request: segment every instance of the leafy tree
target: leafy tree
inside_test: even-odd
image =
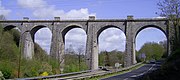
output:
[[[180,25],[180,0],[160,0],[158,4],[157,4],[159,8],[159,9],[161,12],[159,14],[160,16],[168,18],[172,21],[174,30],[175,30],[174,35],[175,35],[174,42],[174,49],[179,46],[180,46],[180,36],[179,32],[180,28],[179,29]]]
[[[161,58],[165,50],[162,46],[157,43],[153,42],[147,42],[149,43],[145,43],[141,48],[139,51],[137,56],[139,56],[139,54],[145,54],[146,56],[146,60],[149,60],[153,59],[157,60]]]
[[[164,49],[165,50],[163,54],[162,58],[167,58],[168,57],[167,48],[167,41],[166,40],[164,41],[160,41],[159,43]]]
[[[83,46],[79,47],[77,50],[77,51],[76,53],[72,46],[71,44],[66,50],[65,58],[64,62],[65,60],[64,64],[65,62],[64,71],[66,73],[71,72],[75,72],[83,70],[87,70],[87,66],[85,62],[85,57],[83,53],[84,51],[83,50]]]
[[[116,50],[112,50],[114,51],[106,52],[108,51],[103,51],[99,53],[99,65],[102,66],[114,66],[115,62],[116,64],[117,62],[122,64],[123,62],[123,52],[118,51]]]

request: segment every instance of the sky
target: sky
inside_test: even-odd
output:
[[[94,15],[98,19],[125,19],[129,15],[133,15],[135,19],[138,18],[153,18],[160,17],[154,13],[159,12],[157,5],[158,0],[0,0],[0,15],[5,15],[7,20],[15,20],[19,19],[20,20],[24,18],[22,17],[28,17],[33,20],[36,19],[52,19],[57,16],[60,16],[62,20],[63,19],[88,19],[89,14],[90,15]],[[100,34],[99,39],[99,51],[105,50],[109,51],[114,50],[124,51],[125,49],[125,41],[126,39],[124,34],[121,30],[114,28],[110,28],[105,30]],[[156,42],[162,41],[166,39],[165,35],[159,30],[154,28],[148,28],[143,30],[137,35],[136,42],[136,50],[139,50],[144,43],[153,41]],[[86,39],[86,34],[82,29],[78,28],[77,29],[73,29],[68,32],[65,37],[65,47],[68,48],[72,44],[75,51],[79,46],[83,46],[85,49]],[[35,42],[39,43],[42,48],[49,52],[51,37],[52,35],[49,29],[45,28],[39,30],[38,31],[35,35]],[[154,35],[156,36],[151,36]]]

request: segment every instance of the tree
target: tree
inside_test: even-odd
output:
[[[179,35],[180,27],[179,29],[180,25],[180,0],[160,0],[158,4],[157,4],[159,8],[159,9],[161,12],[159,14],[160,16],[168,18],[172,23],[173,25],[174,31],[175,29],[174,36],[175,34],[174,41],[174,47],[176,47],[180,46],[180,33]]]
[[[160,44],[153,42],[147,42],[149,43],[145,43],[139,51],[138,53],[139,53],[137,56],[141,55],[143,52],[146,56],[146,60],[150,60],[153,59],[157,60],[161,58],[165,50],[164,49]]]
[[[84,51],[83,46],[82,44],[79,48],[78,46],[77,52],[78,50],[78,56],[79,64],[78,62],[79,66],[79,70],[81,70],[80,65],[81,67],[81,56],[83,53]]]
[[[69,45],[69,46],[65,51],[66,54],[73,54],[71,55],[75,54],[75,51],[72,44]]]
[[[101,51],[99,54],[99,65],[102,66],[114,66],[115,63],[119,63],[123,64],[123,52],[115,50],[109,52],[105,51]]]
[[[163,56],[161,57],[166,58],[168,57],[167,48],[167,40],[163,40],[165,41],[160,41],[159,43],[164,49],[165,50]]]
[[[0,20],[6,20],[6,19],[4,15],[0,15]]]

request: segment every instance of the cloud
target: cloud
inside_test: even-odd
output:
[[[4,8],[6,7],[1,6],[1,0],[0,2],[0,15],[8,16],[8,14],[12,11],[9,9]]]
[[[82,19],[86,18],[87,19],[89,15],[95,15],[95,13],[89,13],[88,9],[86,8],[82,8],[78,10],[77,9],[73,9],[67,12],[63,11],[65,10],[60,10],[56,9],[54,5],[48,5],[46,1],[42,0],[17,0],[19,5],[23,7],[24,8],[31,9],[33,12],[33,16],[37,18],[41,18],[45,19],[43,18],[48,18],[48,19],[53,17],[60,16],[62,20],[63,19],[69,19],[80,18],[84,18]]]
[[[89,15],[97,15],[94,13],[90,13],[87,8],[73,9],[66,12],[63,10],[56,9],[54,5],[48,5],[48,3],[44,0],[18,0],[18,4],[24,8],[30,9],[33,11],[32,13],[34,17],[39,18],[48,18],[48,19],[56,16],[60,16],[62,20],[63,19],[69,19],[80,18],[87,19]],[[99,48],[100,46],[100,51],[105,50],[109,51],[117,49],[123,51],[125,47],[125,37],[123,33],[119,30],[113,29],[110,28],[102,32],[102,37],[98,40],[100,40]],[[71,45],[72,45],[75,50],[82,45],[83,45],[85,49],[87,36],[86,33],[81,29],[76,28],[74,29],[69,31],[65,36],[65,48],[68,48],[70,44]],[[47,52],[49,49],[47,49],[49,45],[49,47],[50,49],[50,44],[46,44],[49,42],[44,39],[48,39],[50,37],[44,36],[43,35],[51,34],[46,32],[46,30],[43,31],[37,32],[37,35],[41,35],[41,36],[37,38],[37,42],[40,42],[40,45],[46,49]],[[51,43],[50,40],[49,43]],[[44,31],[45,33],[43,33]]]
[[[18,4],[24,8],[28,8],[32,9],[41,8],[47,7],[47,2],[46,2],[43,0],[17,0]]]
[[[50,51],[51,39],[52,35],[51,31],[47,28],[43,28],[39,30],[35,33],[35,42],[38,43],[48,54]]]
[[[115,49],[120,51],[124,51],[125,49],[125,44],[126,38],[123,32],[118,29],[114,28],[110,28],[106,30],[105,30],[100,34],[99,39],[99,46],[100,50],[98,51],[104,51],[102,50],[110,51],[115,50]]]
[[[79,18],[77,19],[81,18],[85,19],[85,18],[87,19],[89,15],[95,15],[95,13],[89,13],[88,9],[87,8],[73,9],[69,11],[66,12],[63,10],[56,9],[54,5],[50,5],[44,0],[17,0],[17,3],[22,7],[26,9],[27,9],[31,10],[34,17],[41,19],[49,19],[53,17],[60,16],[62,20],[63,19],[70,19]],[[50,36],[51,36],[50,30],[49,32],[47,29],[41,29],[36,33],[35,40],[38,44],[39,42],[39,45],[49,53],[50,46],[51,40],[50,42],[51,38]],[[71,45],[69,44],[73,44],[84,45],[85,44],[86,38],[83,37],[86,36],[83,31],[79,30],[75,30],[77,29],[70,31],[70,33],[66,35],[67,37],[66,39],[67,43],[66,41],[66,46]],[[73,35],[73,34],[77,34],[78,35]],[[67,36],[70,35],[72,36]]]
[[[106,51],[111,51],[117,49],[115,50],[124,51],[125,49],[125,36],[123,32],[117,29],[112,28],[108,28],[110,29],[105,30],[100,34],[99,39],[99,51],[108,50]],[[69,47],[71,44],[73,48],[76,52],[79,47],[83,46],[84,50],[86,47],[86,41],[87,37],[86,32],[79,28],[75,28],[71,30],[65,35],[65,49],[69,48]],[[36,38],[35,42],[39,43],[40,46],[49,53],[50,49],[51,37],[52,36],[50,30],[48,28],[45,28],[41,29],[37,32],[36,33],[35,39]],[[46,34],[50,34],[51,35],[46,35]],[[45,35],[47,36],[44,36]]]
[[[79,28],[77,28],[70,30],[65,36],[65,47],[66,49],[70,47],[68,46],[72,45],[73,48],[77,51],[77,49],[81,47],[82,46],[83,46],[85,50],[87,36],[85,32],[84,30],[83,32],[83,30]]]

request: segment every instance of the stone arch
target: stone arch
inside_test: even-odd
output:
[[[158,29],[163,32],[167,39],[168,39],[168,35],[166,31],[162,28],[158,26],[154,25],[145,25],[145,26],[138,28],[135,33],[134,40],[136,39],[138,33],[144,29],[151,27],[154,28]]]
[[[49,27],[48,27],[44,25],[36,25],[38,26],[34,26],[30,31],[31,36],[34,43],[34,36],[35,34],[38,30],[46,27],[50,30]],[[51,33],[52,33],[52,32],[51,31]]]
[[[167,51],[166,49],[168,55],[169,50],[168,52],[168,40],[169,42],[168,37],[168,33],[166,29],[162,29],[164,28],[156,25],[145,25],[145,26],[138,28],[136,32],[135,31],[135,35],[133,39],[133,40],[135,44],[136,47],[136,39],[138,34],[145,29],[149,28],[153,28],[159,30],[161,31],[159,32],[163,32],[162,33],[165,37],[167,41],[167,46],[166,44],[167,48],[166,47]],[[135,55],[136,55],[136,54],[135,53]]]
[[[98,39],[100,34],[105,30],[109,28],[116,28],[120,30],[126,35],[124,31],[120,28],[117,26],[111,25],[107,25],[103,27],[98,30],[96,34],[97,34],[97,42],[98,44]]]
[[[63,39],[63,42],[65,42],[65,36],[67,32],[74,28],[79,28],[85,31],[86,32],[85,30],[84,30],[82,25],[78,24],[70,24],[68,25],[64,28],[61,30],[62,35]],[[86,34],[87,34],[88,33],[86,33]]]

